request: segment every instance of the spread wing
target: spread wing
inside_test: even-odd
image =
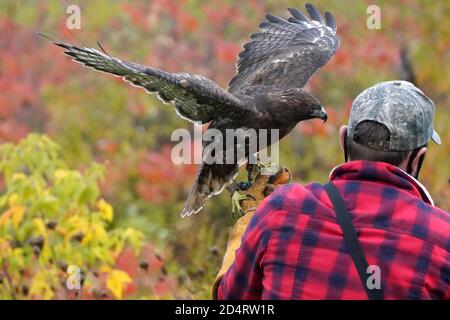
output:
[[[267,21],[261,23],[259,27],[262,32],[251,34],[251,41],[244,45],[244,51],[239,54],[237,65],[237,74],[229,84],[229,92],[236,92],[250,85],[273,85],[282,88],[289,88],[293,87],[302,88],[319,68],[326,64],[329,59],[333,56],[339,46],[339,40],[336,35],[336,23],[334,18],[329,12],[325,12],[325,20],[312,4],[306,4],[305,6],[311,18],[310,19],[296,9],[288,9],[292,16],[287,20],[271,15],[266,15]]]
[[[82,48],[62,42],[52,41],[55,44],[65,49],[64,53],[73,58],[73,60],[93,69],[122,77],[126,81],[131,83],[136,86],[143,88],[150,93],[156,93],[161,100],[166,103],[175,103],[175,107],[179,115],[184,118],[191,121],[196,121],[209,122],[223,115],[228,115],[232,112],[237,112],[242,111],[242,106],[240,100],[223,89],[213,81],[204,77],[188,73],[169,73],[159,69],[146,67],[136,63],[124,61],[92,48]]]

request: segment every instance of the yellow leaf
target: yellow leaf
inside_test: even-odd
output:
[[[10,217],[11,217],[12,213],[11,208],[9,209],[3,213],[0,217],[0,227],[6,224]]]
[[[88,244],[92,241],[94,236],[93,234],[93,230],[91,229],[89,229],[87,233],[85,233],[83,237],[81,242],[83,245],[87,245]]]
[[[7,221],[11,218],[14,228],[18,227],[23,218],[23,214],[25,213],[25,207],[21,206],[13,206],[4,212],[0,217],[0,227],[6,224]]]
[[[55,180],[58,182],[62,180],[68,176],[69,174],[69,170],[61,169],[56,169],[54,173]]]
[[[9,241],[5,240],[0,238],[0,256],[3,260],[4,259],[10,256],[13,252],[11,247],[10,246]]]
[[[102,219],[111,222],[113,218],[113,209],[111,205],[102,199],[100,199],[97,203],[98,208],[99,208]]]
[[[23,219],[24,214],[25,210],[25,207],[21,206],[16,206],[10,209],[14,209],[12,215],[12,222],[15,229],[17,229],[19,225]]]
[[[54,293],[49,284],[49,282],[45,273],[46,272],[39,272],[37,273],[36,273],[32,280],[31,285],[29,291],[29,295],[34,296],[37,298],[39,298],[47,300],[51,299],[53,297]]]
[[[122,241],[120,241],[115,244],[115,247],[113,251],[113,256],[117,258],[122,251],[124,247],[124,242]]]
[[[143,233],[139,231],[132,228],[127,228],[123,233],[123,239],[124,239],[131,245],[134,250],[135,254],[139,254],[138,253],[142,245],[142,240],[143,242],[144,237]]]
[[[124,288],[126,284],[131,283],[132,281],[129,275],[125,272],[121,270],[115,269],[114,269],[109,272],[108,277],[106,283],[107,288],[111,291],[116,298],[117,299],[122,299],[123,291]]]
[[[9,206],[12,207],[15,205],[16,205],[18,199],[18,195],[15,193],[14,193],[9,197],[8,202],[9,200]]]
[[[4,226],[11,217],[11,219],[14,227],[17,228],[21,221],[22,221],[25,209],[25,207],[21,206],[13,206],[3,213],[0,217],[0,226]]]
[[[14,173],[12,176],[12,180],[14,181],[21,180],[27,180],[27,176],[23,173]]]
[[[39,234],[42,235],[46,240],[47,236],[45,224],[42,219],[39,218],[35,218],[33,221],[37,229]]]
[[[94,224],[92,230],[94,239],[98,241],[102,241],[106,239],[107,238],[107,234],[106,231],[102,225],[97,223],[98,224]]]

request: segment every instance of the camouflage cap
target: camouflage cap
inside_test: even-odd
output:
[[[389,81],[377,84],[365,90],[354,100],[351,111],[348,124],[347,135],[353,139],[356,126],[360,123],[368,120],[377,122],[386,126],[390,133],[390,140],[388,145],[379,146],[379,149],[395,151],[402,151],[413,150],[428,143],[430,138],[437,144],[441,143],[440,138],[433,126],[435,109],[434,103],[420,90],[411,83],[406,81]]]

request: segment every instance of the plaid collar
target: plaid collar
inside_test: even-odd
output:
[[[359,160],[344,163],[334,168],[331,172],[329,177],[330,181],[337,180],[362,180],[379,182],[395,186],[395,187],[403,189],[420,198],[425,202],[433,206],[435,205],[427,189],[416,179],[398,167],[384,162],[367,161]]]

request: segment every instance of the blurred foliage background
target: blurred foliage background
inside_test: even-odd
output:
[[[77,296],[64,295],[58,285],[29,293],[36,275],[26,265],[10,270],[6,256],[0,262],[0,289],[4,297],[45,298],[209,298],[210,286],[219,267],[229,229],[232,224],[230,196],[227,192],[209,201],[205,209],[197,216],[181,220],[178,213],[195,177],[196,167],[192,165],[174,165],[170,158],[171,146],[170,135],[174,129],[185,127],[192,131],[192,125],[176,116],[173,107],[161,104],[158,99],[113,77],[85,69],[60,54],[60,50],[36,35],[37,31],[55,34],[68,41],[95,47],[98,40],[111,55],[170,71],[197,73],[212,79],[225,87],[234,74],[235,57],[267,12],[285,17],[287,7],[303,8],[304,2],[283,0],[259,0],[237,1],[226,0],[48,1],[20,1],[6,0],[0,3],[0,143],[17,143],[30,133],[47,134],[58,146],[64,166],[88,175],[94,161],[104,166],[104,179],[99,186],[99,192],[90,200],[110,204],[114,209],[111,234],[126,227],[146,236],[139,254],[127,246],[114,254],[114,263],[99,270],[92,264],[86,264],[87,277],[101,280],[88,282]],[[325,182],[331,169],[344,160],[336,139],[339,126],[346,123],[352,100],[365,88],[381,81],[402,78],[414,81],[436,104],[436,128],[443,141],[441,146],[430,145],[421,178],[440,208],[450,211],[449,165],[450,161],[450,23],[450,1],[431,2],[424,0],[376,1],[381,10],[381,30],[369,30],[366,26],[368,1],[317,0],[312,2],[322,11],[330,11],[336,17],[341,46],[336,55],[311,81],[308,87],[329,111],[329,120],[325,126],[318,120],[301,124],[281,144],[281,163],[291,169],[297,182],[305,183],[313,180]],[[81,9],[81,30],[66,29],[67,7],[77,3]],[[109,283],[98,273],[121,269],[125,274],[115,274],[120,286]],[[1,193],[10,196],[11,188],[2,172]],[[28,200],[28,206],[43,199],[37,192]],[[0,215],[9,211],[6,197]],[[67,208],[62,205],[56,209],[63,217]],[[6,239],[6,228],[0,236]],[[45,295],[51,289],[54,295]]]

